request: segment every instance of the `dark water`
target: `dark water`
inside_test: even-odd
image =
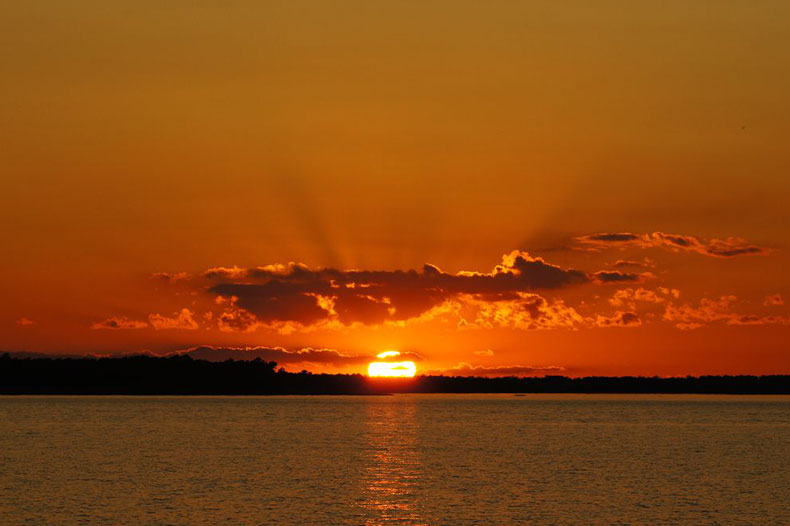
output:
[[[0,397],[0,525],[218,525],[224,524],[371,525],[380,524],[681,525],[790,525],[790,397],[407,395],[390,397],[153,398],[93,397]]]

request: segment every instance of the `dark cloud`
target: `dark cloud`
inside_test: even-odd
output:
[[[655,232],[648,234],[618,233],[600,233],[578,237],[576,240],[581,246],[593,249],[601,249],[619,247],[628,247],[649,248],[660,247],[697,253],[713,257],[729,258],[744,255],[761,255],[769,253],[768,249],[750,244],[740,238],[731,237],[724,240],[720,239],[704,240],[691,236]]]
[[[113,330],[136,329],[142,329],[148,327],[148,325],[145,321],[130,319],[124,316],[114,316],[101,321],[96,322],[91,325],[90,328],[96,330],[101,330],[106,329]]]
[[[617,271],[600,271],[593,274],[592,277],[596,282],[601,283],[637,282],[642,282],[649,278],[654,277],[651,273],[647,272],[640,274]]]
[[[316,294],[329,294],[330,287],[328,283],[317,281],[313,283],[306,283],[277,279],[262,284],[244,283],[224,283],[216,285],[210,288],[210,292],[228,298],[236,298],[236,303],[239,307],[252,313],[259,319],[265,321],[293,321],[307,325],[328,317],[329,312],[318,305]]]
[[[602,233],[598,234],[593,234],[579,239],[585,239],[594,242],[603,242],[622,243],[635,242],[641,239],[639,235],[628,233]]]
[[[425,265],[421,271],[339,270],[330,268],[312,269],[302,264],[274,265],[243,270],[235,267],[210,269],[203,276],[224,281],[210,287],[209,291],[232,303],[235,307],[251,313],[262,323],[293,322],[308,325],[331,319],[347,325],[354,323],[379,324],[388,321],[401,321],[417,317],[459,295],[468,295],[493,301],[511,299],[526,291],[560,288],[590,281],[590,277],[582,271],[561,268],[522,252],[515,251],[503,257],[503,262],[488,273],[464,272],[449,274],[432,265]],[[229,317],[234,321],[237,316],[230,310]]]
[[[630,267],[645,268],[649,268],[654,266],[653,262],[650,259],[646,258],[642,261],[630,260],[618,260],[610,266],[617,268],[626,268]]]
[[[257,358],[267,361],[274,361],[281,365],[310,363],[331,365],[339,367],[344,366],[365,364],[378,359],[373,355],[362,355],[344,354],[334,349],[321,349],[305,348],[291,351],[280,347],[226,347],[200,346],[173,353],[174,354],[188,355],[194,359],[211,361],[240,360],[253,360]],[[410,352],[404,352],[397,357],[401,360],[421,361],[423,356]]]
[[[726,246],[719,247],[716,246],[706,247],[709,255],[721,257],[733,257],[741,255],[758,255],[766,253],[766,249],[757,246],[735,247],[731,248]]]

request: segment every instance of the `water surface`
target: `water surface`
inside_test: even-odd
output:
[[[790,525],[790,397],[735,396],[543,395],[402,395],[381,397],[0,397],[0,524],[183,525],[254,524],[347,525],[519,524],[540,525]]]

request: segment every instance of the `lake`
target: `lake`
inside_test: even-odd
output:
[[[649,525],[790,525],[790,396],[574,395],[401,395],[364,397],[0,397],[0,525],[219,525],[223,524],[374,525]]]

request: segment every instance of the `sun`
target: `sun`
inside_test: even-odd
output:
[[[369,377],[414,377],[416,372],[416,367],[413,361],[378,361],[369,363],[368,370]],[[377,355],[377,358],[384,359],[398,357],[401,353],[397,351],[386,351]]]

